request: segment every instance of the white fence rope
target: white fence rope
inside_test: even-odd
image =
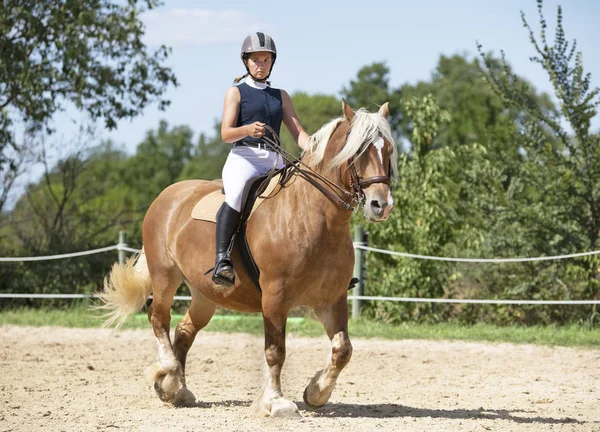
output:
[[[87,298],[91,298],[98,296],[94,294],[32,294],[10,293],[6,294],[4,293],[0,293],[0,298],[28,298],[51,299],[64,299]]]
[[[29,298],[52,299],[64,299],[87,298],[96,298],[100,297],[96,294],[36,294],[4,293],[0,293],[0,298]],[[173,300],[191,301],[193,297],[189,296],[174,296]],[[151,299],[152,295],[148,297]]]
[[[141,251],[141,249],[130,248],[123,244],[118,244],[116,248],[119,250],[121,250],[133,253],[140,253]]]
[[[540,305],[585,305],[600,304],[600,300],[504,300],[500,299],[494,300],[466,299],[420,298],[396,297],[372,296],[348,296],[348,300],[362,300],[385,301],[408,302],[437,303],[448,303],[471,304],[517,304]]]
[[[495,305],[508,304],[537,305],[589,305],[600,304],[600,300],[500,300],[457,299],[421,298],[394,297],[374,296],[348,296],[348,300],[392,301],[399,302],[441,303],[476,304],[497,304]],[[0,298],[29,298],[52,299],[98,298],[97,294],[10,294],[0,293]],[[192,296],[174,296],[174,300],[187,301],[191,301]]]
[[[392,251],[365,246],[359,243],[354,243],[354,248],[385,254],[418,259],[442,261],[460,262],[471,263],[500,263],[541,261],[565,259],[600,254],[600,251],[595,251],[563,255],[553,256],[548,256],[528,258],[494,258],[490,259],[468,258],[459,258],[443,257],[422,255]]]
[[[600,304],[600,300],[499,300],[460,299],[420,298],[373,296],[348,296],[348,300],[392,301],[403,302],[444,303],[477,304],[507,304],[540,305],[585,305]],[[565,255],[529,258],[480,259],[439,257],[413,254],[380,249],[365,246],[360,243],[354,243],[354,248],[391,255],[419,259],[459,262],[492,263],[540,261],[570,258],[600,254],[600,251],[595,251]],[[0,257],[0,262],[37,261],[62,259],[82,256],[106,252],[112,250],[120,250],[138,254],[142,249],[129,248],[124,242],[116,245],[87,251],[49,256],[27,257]],[[53,299],[96,298],[96,294],[36,294],[0,293],[0,298],[30,298]],[[190,301],[192,296],[175,296],[174,300]]]
[[[111,246],[97,249],[80,252],[71,253],[56,255],[45,256],[27,257],[0,257],[0,262],[9,262],[32,261],[37,261],[50,260],[70,258],[75,257],[95,254],[118,249],[120,245],[114,245],[116,246]]]
[[[600,250],[580,253],[553,256],[549,256],[526,258],[493,258],[489,259],[469,258],[459,258],[431,256],[399,252],[365,246],[360,243],[353,243],[355,248],[390,255],[418,259],[455,262],[476,263],[504,263],[525,262],[555,260],[595,255],[600,254]],[[0,262],[36,261],[62,259],[101,253],[112,250],[121,250],[133,253],[140,253],[141,249],[131,248],[121,243],[116,245],[92,250],[79,252],[56,255],[29,257],[0,257]]]

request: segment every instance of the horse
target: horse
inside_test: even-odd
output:
[[[147,210],[142,227],[143,253],[123,264],[115,264],[104,282],[104,290],[98,294],[107,310],[105,324],[120,326],[128,315],[142,310],[150,294],[154,296],[148,310],[148,317],[158,343],[158,362],[151,370],[156,392],[161,400],[176,406],[195,405],[195,396],[187,389],[185,377],[186,356],[198,332],[208,324],[218,305],[242,312],[261,312],[263,318],[266,362],[263,386],[251,407],[264,416],[300,416],[297,404],[283,396],[280,378],[286,355],[285,335],[287,317],[292,308],[303,305],[312,308],[331,341],[331,352],[325,367],[314,375],[305,389],[303,399],[308,408],[322,407],[329,400],[339,375],[350,359],[353,350],[348,333],[348,287],[353,274],[354,254],[350,225],[352,212],[362,203],[365,219],[374,222],[387,220],[394,205],[390,184],[397,174],[397,152],[388,119],[388,103],[383,104],[375,114],[362,109],[355,111],[343,100],[341,117],[331,120],[310,137],[309,146],[296,166],[303,166],[275,197],[264,201],[249,220],[246,228],[247,240],[260,273],[260,291],[252,282],[238,255],[233,255],[237,277],[234,285],[226,289],[212,283],[211,277],[204,272],[211,267],[215,256],[215,227],[213,223],[192,219],[191,213],[194,206],[202,197],[222,187],[222,181],[189,180],[176,183],[163,190]],[[189,286],[192,298],[189,309],[175,329],[173,344],[170,338],[170,309],[175,293],[183,281]]]

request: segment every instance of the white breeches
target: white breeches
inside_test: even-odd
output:
[[[278,169],[284,166],[281,156],[274,152],[267,150],[252,147],[242,146],[232,148],[227,159],[222,172],[222,176],[226,199],[225,200],[230,207],[237,211],[241,211],[241,204],[243,191],[246,184],[250,178],[266,174],[270,169],[274,168]]]

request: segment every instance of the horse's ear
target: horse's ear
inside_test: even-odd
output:
[[[382,116],[386,119],[388,119],[389,113],[388,102],[385,102],[380,108],[378,112],[378,114]]]
[[[351,109],[344,98],[342,98],[342,105],[344,117],[347,121],[351,121],[354,117],[355,116],[355,112]]]

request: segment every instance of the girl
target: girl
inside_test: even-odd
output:
[[[290,97],[285,90],[272,88],[268,80],[276,59],[277,51],[273,39],[265,33],[257,32],[246,37],[241,47],[241,58],[248,73],[235,79],[234,84],[225,95],[221,132],[222,140],[226,143],[234,143],[223,169],[222,175],[226,199],[217,214],[216,239],[216,261],[212,278],[214,283],[226,287],[232,286],[235,281],[235,274],[228,248],[239,219],[241,208],[242,193],[248,180],[253,177],[265,174],[271,169],[283,167],[283,162],[278,154],[267,149],[261,140],[265,132],[265,125],[270,126],[279,135],[282,121],[296,142],[302,150],[306,150],[309,138],[299,121]]]

